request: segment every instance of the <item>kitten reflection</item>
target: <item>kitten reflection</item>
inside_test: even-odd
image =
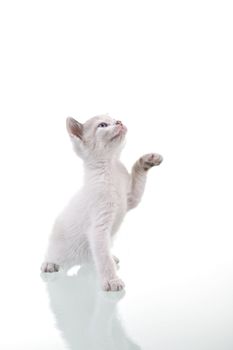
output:
[[[140,347],[133,343],[127,336],[117,316],[117,303],[124,297],[125,291],[117,292],[118,293],[100,291],[96,275],[90,265],[86,265],[81,267],[76,275],[70,276],[61,273],[51,274],[52,278],[47,281],[47,289],[50,301],[50,305],[56,320],[56,325],[71,350],[136,350],[140,350]]]

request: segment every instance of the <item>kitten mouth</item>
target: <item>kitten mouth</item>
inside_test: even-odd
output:
[[[121,127],[119,131],[118,130],[117,134],[112,137],[111,140],[112,141],[118,138],[119,137],[120,137],[124,136],[127,131],[127,129],[124,125],[124,127]]]
[[[119,137],[121,134],[121,132],[118,132],[117,134],[110,139],[110,141],[112,141]]]

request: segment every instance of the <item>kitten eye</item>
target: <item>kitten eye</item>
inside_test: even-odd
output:
[[[103,128],[108,126],[108,124],[104,122],[101,123],[97,126]]]

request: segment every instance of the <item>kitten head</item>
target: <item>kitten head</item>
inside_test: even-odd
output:
[[[67,129],[74,147],[75,152],[84,160],[99,159],[109,159],[115,156],[118,156],[124,144],[125,134],[126,136],[127,129],[122,123],[121,121],[110,118],[108,115],[103,115],[94,117],[88,120],[83,124],[68,116],[66,123]]]

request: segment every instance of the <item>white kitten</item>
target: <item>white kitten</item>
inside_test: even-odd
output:
[[[127,211],[137,206],[143,194],[146,181],[147,171],[152,167],[162,162],[162,156],[153,153],[142,156],[134,165],[130,175],[119,159],[120,153],[122,149],[127,129],[122,123],[104,115],[91,118],[83,124],[72,118],[67,118],[67,129],[76,152],[84,161],[85,179],[83,188],[73,198],[56,220],[53,228],[45,261],[41,268],[42,272],[55,272],[62,268],[66,269],[74,265],[89,261],[94,261],[101,282],[102,288],[107,291],[114,291],[121,290],[124,286],[123,281],[117,276],[116,269],[117,258],[113,257],[110,252],[112,236],[116,233]]]

